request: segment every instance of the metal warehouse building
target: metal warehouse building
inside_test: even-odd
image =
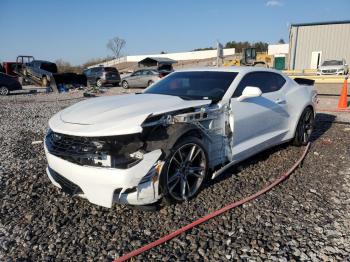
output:
[[[324,60],[331,59],[345,59],[348,64],[350,63],[350,20],[348,21],[341,21],[329,22],[313,23],[293,24],[290,26],[289,39],[289,69],[293,70],[308,69],[316,69]]]

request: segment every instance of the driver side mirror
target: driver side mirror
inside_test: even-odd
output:
[[[243,91],[241,96],[236,99],[240,102],[248,98],[258,97],[262,95],[262,90],[261,92],[260,88],[251,86],[247,86]]]

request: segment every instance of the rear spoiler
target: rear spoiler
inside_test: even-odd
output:
[[[315,81],[315,80],[304,78],[294,78],[294,81],[301,85],[308,85],[313,86]]]

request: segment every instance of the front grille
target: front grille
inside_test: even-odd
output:
[[[77,185],[72,182],[59,174],[55,171],[49,167],[48,167],[50,174],[55,181],[59,184],[64,192],[68,194],[74,196],[72,195],[82,194],[83,192],[81,188]]]
[[[47,148],[50,153],[54,155],[62,158],[68,161],[81,165],[95,165],[94,159],[98,159],[104,153],[98,149],[103,146],[102,141],[100,146],[98,140],[94,141],[86,137],[73,136],[57,133],[50,131],[47,135],[45,141]]]
[[[139,159],[130,156],[130,154],[135,152],[141,148],[143,144],[139,139],[138,136],[132,135],[126,135],[110,137],[81,137],[68,135],[54,132],[50,129],[45,139],[45,143],[47,148],[50,153],[63,159],[79,165],[100,166],[123,168],[128,168],[138,163]]]
[[[49,132],[46,137],[46,144],[50,152],[54,154],[61,154],[61,153],[74,155],[91,154],[95,154],[98,149],[96,142],[92,142],[89,138],[83,137],[72,136],[53,132]]]
[[[335,69],[331,69],[327,70],[322,70],[322,73],[336,73],[337,70]]]

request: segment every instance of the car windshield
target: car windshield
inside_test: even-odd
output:
[[[342,65],[342,61],[336,60],[329,60],[327,61],[323,61],[325,62],[321,65],[326,66],[341,65]]]
[[[196,100],[209,99],[215,101],[220,101],[233,81],[238,74],[235,72],[228,72],[206,71],[194,72],[177,72],[173,73],[159,82],[157,82],[150,87],[145,90],[144,93],[153,94],[160,94],[178,96],[183,99],[190,100]]]

